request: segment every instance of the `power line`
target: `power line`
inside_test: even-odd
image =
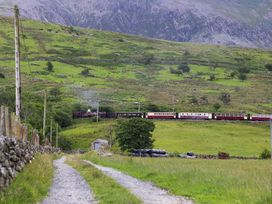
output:
[[[25,36],[23,26],[22,21],[23,20],[19,19],[21,31],[22,33],[23,43],[24,47],[23,45],[25,52],[26,58],[28,66],[28,67],[30,74],[32,73],[31,66],[30,67],[29,57],[28,48],[25,41]]]

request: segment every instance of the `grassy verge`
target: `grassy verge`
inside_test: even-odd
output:
[[[106,176],[101,172],[93,167],[83,162],[76,156],[68,158],[68,164],[70,165],[78,171],[88,183],[91,187],[95,195],[95,199],[99,201],[100,204],[110,204],[108,203],[117,204],[133,204],[142,203],[138,199],[127,190],[118,184],[112,179]]]
[[[25,168],[17,177],[8,188],[4,192],[0,193],[0,204],[27,204],[36,203],[42,200],[47,194],[52,182],[54,169],[53,166],[53,155],[38,155],[34,161],[30,164],[28,164]]]
[[[271,178],[272,180],[271,170],[272,166],[270,161],[252,160],[248,161],[238,160],[229,160],[225,161],[219,160],[184,160],[176,158],[155,159],[147,158],[135,158],[116,156],[109,158],[102,158],[92,153],[89,153],[83,156],[84,158],[105,166],[109,166],[127,173],[137,178],[144,180],[151,181],[161,188],[168,189],[172,194],[191,197],[198,203],[221,204],[237,203],[246,204],[254,204],[258,203],[263,204],[267,204],[272,202],[271,187],[272,189]]]

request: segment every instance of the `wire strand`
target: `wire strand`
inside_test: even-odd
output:
[[[25,52],[27,62],[29,71],[30,73],[31,76],[32,74],[32,72],[29,60],[29,57],[28,48],[26,44],[24,30],[21,18],[19,18],[20,26],[22,33],[23,45]]]

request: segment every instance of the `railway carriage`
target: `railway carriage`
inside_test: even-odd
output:
[[[214,119],[217,120],[248,120],[248,115],[246,114],[241,113],[241,114],[225,113],[215,113],[214,115]]]
[[[253,121],[268,121],[272,120],[272,115],[266,114],[254,114],[250,115],[250,120]]]
[[[145,118],[150,119],[176,119],[177,117],[177,116],[176,112],[150,112],[146,113],[146,114]]]
[[[178,113],[178,119],[182,119],[197,120],[211,120],[212,118],[212,113],[198,113],[184,112],[180,112],[182,113]]]
[[[107,117],[110,118],[142,118],[144,114],[140,112],[114,112],[116,113],[111,113],[107,114]]]

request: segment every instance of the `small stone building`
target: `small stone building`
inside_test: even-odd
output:
[[[93,150],[97,151],[102,149],[106,149],[109,148],[109,142],[106,140],[100,139],[99,139],[95,140],[95,141],[91,143],[91,150]]]

